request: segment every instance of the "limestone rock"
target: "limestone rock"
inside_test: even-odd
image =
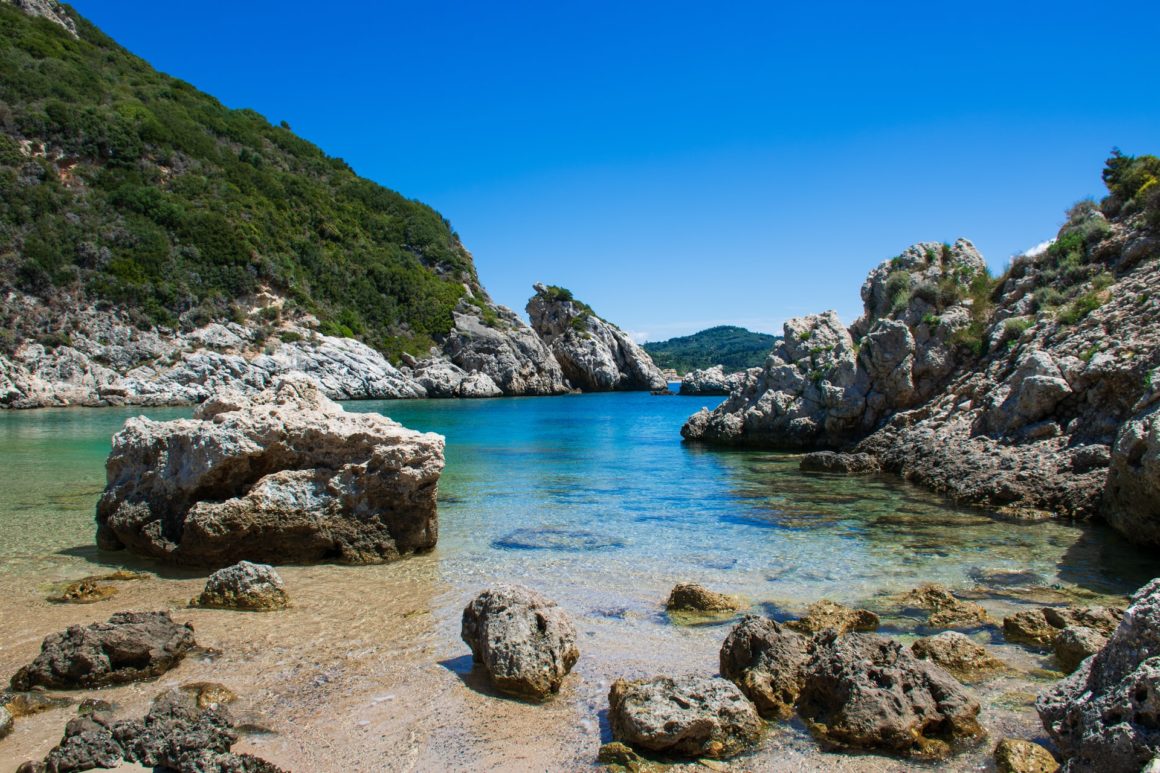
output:
[[[1160,404],[1156,404],[1126,423],[1119,430],[1112,449],[1111,463],[1104,492],[1104,516],[1112,526],[1135,542],[1160,546]]]
[[[490,305],[494,321],[484,315],[480,308],[462,302],[453,314],[454,326],[444,346],[444,351],[452,363],[467,372],[484,376],[505,396],[565,394],[570,390],[559,362],[533,329],[507,307]],[[461,396],[480,396],[481,387],[473,387],[477,394]]]
[[[479,372],[469,372],[441,358],[432,358],[418,362],[413,371],[414,378],[426,391],[428,397],[437,397],[483,398],[503,396],[503,392],[487,374]]]
[[[685,757],[727,758],[742,752],[758,740],[762,729],[761,721],[754,706],[734,684],[724,679],[695,676],[677,678],[659,677],[631,682],[620,679],[611,686],[609,697],[609,721],[614,738],[634,747],[664,754]]]
[[[681,379],[679,391],[680,395],[727,395],[742,387],[748,378],[755,377],[761,371],[757,368],[726,374],[722,366],[716,365],[709,368],[690,371]]]
[[[1133,596],[1128,610],[1102,650],[1082,662],[1075,672],[1040,695],[1036,707],[1045,728],[1065,758],[1064,771],[1098,770],[1113,773],[1137,772],[1160,752],[1160,637],[1160,579],[1154,579]]]
[[[911,650],[917,658],[933,661],[961,681],[973,681],[987,676],[1005,668],[1002,661],[990,655],[985,648],[977,644],[963,634],[953,631],[947,631],[937,635],[921,638],[912,643]]]
[[[805,664],[808,658],[808,639],[771,619],[755,616],[747,616],[733,628],[723,643],[719,657],[721,675],[736,684],[749,699],[754,702],[760,715],[768,719],[786,719],[790,717],[803,683]]]
[[[678,583],[672,590],[666,604],[666,609],[670,611],[699,612],[731,612],[740,609],[740,603],[736,598],[711,591],[696,583]]]
[[[78,37],[75,22],[57,0],[3,0],[30,15],[47,19],[65,29],[74,39]]]
[[[946,588],[937,584],[927,583],[909,592],[904,598],[904,602],[931,612],[926,624],[933,628],[951,628],[972,627],[987,623],[989,619],[985,609],[979,604],[958,599]]]
[[[568,291],[537,284],[533,287],[536,293],[529,301],[527,308],[532,327],[554,355],[570,383],[583,391],[652,390],[667,389],[666,381],[647,353],[619,328],[596,315],[589,307],[574,300]]]
[[[474,662],[482,665],[497,690],[523,698],[543,700],[558,692],[563,681],[579,657],[575,628],[567,614],[553,601],[532,590],[516,585],[497,585],[476,597],[463,611],[461,638],[471,648]]]
[[[868,749],[927,758],[945,757],[956,741],[980,737],[983,732],[977,721],[980,705],[964,688],[939,666],[917,659],[896,642],[871,634],[838,635],[836,631],[827,631],[815,637],[813,653],[807,665],[804,687],[797,707],[821,741],[844,749]]]
[[[1107,642],[1107,638],[1094,629],[1082,626],[1075,626],[1064,629],[1053,640],[1052,645],[1056,659],[1065,673],[1073,673],[1085,659],[1097,653]]]
[[[242,561],[234,565],[217,571],[209,577],[204,590],[194,601],[194,605],[200,607],[264,611],[281,609],[287,607],[289,599],[284,589],[284,583],[276,571],[269,565]]]
[[[1059,770],[1059,764],[1048,750],[1038,744],[1027,741],[1007,738],[1002,740],[997,746],[994,753],[996,768],[1000,773],[1054,773]]]
[[[0,740],[12,733],[14,726],[14,720],[10,712],[4,707],[0,705]]]
[[[817,472],[854,475],[872,473],[880,471],[880,466],[876,458],[869,454],[863,453],[852,454],[848,453],[838,453],[830,451],[821,451],[805,454],[800,460],[799,469],[804,472]]]
[[[1111,607],[1045,607],[1035,610],[1026,610],[1005,618],[1003,624],[1005,638],[1009,641],[1042,648],[1050,647],[1064,629],[1079,627],[1090,629],[1097,634],[1106,637],[1114,631],[1124,614],[1122,609]]]
[[[823,599],[816,602],[809,607],[805,616],[798,620],[786,623],[790,628],[807,634],[814,634],[827,629],[833,629],[840,635],[853,631],[876,631],[880,621],[876,614],[867,610],[853,609],[827,599]]]
[[[156,422],[141,418],[130,419],[114,439],[107,465],[107,487],[97,507],[98,545],[105,549],[127,548],[133,552],[177,563],[222,566],[248,559],[279,563],[332,560],[354,563],[381,561],[431,549],[437,540],[436,486],[443,467],[443,437],[411,431],[378,414],[349,414],[322,394],[311,380],[284,378],[262,393],[221,392],[200,406],[192,419]]]
[[[195,644],[192,626],[175,624],[167,612],[121,612],[112,615],[106,623],[95,623],[88,626],[71,626],[63,632],[46,636],[37,659],[14,674],[10,682],[14,690],[28,690],[36,686],[69,689],[98,687],[156,678],[177,665]]]

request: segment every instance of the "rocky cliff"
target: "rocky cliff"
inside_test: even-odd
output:
[[[1081,201],[1046,252],[1017,258],[1003,276],[992,280],[980,255],[969,242],[918,244],[873,269],[862,288],[864,315],[847,329],[833,312],[791,320],[763,369],[747,379],[717,410],[691,416],[681,433],[690,440],[797,450],[844,449],[873,455],[887,469],[964,502],[1077,518],[1102,515],[1132,539],[1160,544],[1160,439],[1156,369],[1160,364],[1160,198],[1156,193],[1160,161],[1148,155],[1135,159],[1115,154],[1104,174],[1111,193],[1100,205]]]
[[[559,362],[564,374],[573,386],[585,391],[656,390],[667,388],[665,378],[646,352],[618,327],[596,315],[588,305],[573,298],[571,292],[563,288],[536,284],[534,288],[536,293],[528,302],[527,309],[533,328]]]

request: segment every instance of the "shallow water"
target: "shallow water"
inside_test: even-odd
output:
[[[1106,530],[996,521],[983,511],[962,509],[888,476],[840,478],[799,473],[795,456],[751,451],[713,451],[681,444],[678,431],[685,417],[721,398],[658,397],[637,393],[518,399],[352,403],[347,410],[383,412],[411,427],[447,435],[447,468],[440,485],[440,541],[434,553],[381,567],[286,567],[282,572],[296,605],[285,612],[263,615],[184,609],[203,581],[203,573],[166,569],[92,548],[92,517],[110,437],[136,409],[83,409],[0,413],[0,624],[7,633],[0,650],[4,676],[33,656],[44,634],[128,608],[167,608],[196,626],[199,642],[221,650],[221,656],[192,659],[161,681],[224,681],[243,697],[240,707],[276,733],[248,736],[241,746],[299,770],[398,769],[581,769],[590,766],[603,736],[607,686],[615,677],[693,671],[713,673],[727,620],[675,626],[662,611],[664,597],[676,581],[693,580],[745,598],[755,610],[788,617],[820,597],[886,610],[886,597],[931,580],[974,594],[997,618],[1027,602],[1105,601],[1130,592],[1155,574],[1156,562]],[[474,593],[497,580],[525,583],[558,600],[577,620],[582,658],[560,697],[543,707],[492,697],[471,671],[468,651],[458,638],[459,613]],[[878,757],[821,755],[799,727],[775,727],[757,754],[741,761],[741,769],[897,769],[906,766]],[[1038,734],[1026,697],[1043,684],[1017,673],[978,687],[991,733]],[[59,606],[44,601],[51,584],[124,565],[153,572],[146,581],[123,584],[119,597],[91,606]],[[0,759],[42,755],[58,739],[66,714],[52,712],[21,721],[14,736],[0,745]],[[1051,661],[1003,642],[992,628],[973,632],[1023,672]],[[156,684],[107,691],[129,713],[142,710]],[[957,757],[950,768],[973,769],[985,764],[985,748]],[[916,621],[896,616],[886,620],[893,634],[912,637]],[[154,419],[189,415],[189,409],[149,409]]]

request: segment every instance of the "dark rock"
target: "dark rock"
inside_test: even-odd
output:
[[[175,624],[167,612],[122,612],[112,615],[107,623],[95,623],[88,626],[72,626],[63,632],[50,635],[43,642],[40,655],[29,665],[20,669],[10,682],[15,690],[28,690],[35,686],[66,689],[96,687],[156,678],[177,665],[195,644],[192,626]]]
[[[925,758],[940,758],[949,753],[956,742],[979,737],[984,733],[976,720],[981,706],[958,682],[939,666],[917,659],[896,642],[873,634],[839,635],[833,630],[815,636],[813,653],[806,667],[805,683],[798,704],[799,712],[822,742],[841,748],[870,749]]]
[[[289,604],[282,579],[271,566],[243,561],[213,573],[209,578],[203,591],[193,602],[194,606],[255,611],[268,611],[282,609]]]
[[[666,609],[670,611],[699,612],[730,612],[738,610],[741,605],[736,598],[711,591],[696,583],[678,583],[672,590],[666,604]]]
[[[482,665],[496,689],[521,698],[543,700],[559,690],[561,683],[579,657],[575,629],[569,617],[556,603],[529,589],[514,585],[498,585],[482,592],[463,611],[461,638],[471,647],[474,661]]]
[[[612,685],[609,696],[609,720],[614,738],[637,748],[676,756],[722,758],[734,756],[755,743],[760,737],[762,726],[755,707],[733,683],[723,679],[692,676],[677,678],[661,677],[631,682],[620,679]]]
[[[790,717],[802,686],[805,664],[808,658],[808,639],[770,619],[756,616],[747,616],[734,627],[723,643],[719,656],[721,675],[736,684],[756,706],[759,713],[767,719],[785,719]]]
[[[875,457],[866,453],[838,453],[830,451],[821,451],[807,454],[802,457],[799,463],[800,470],[804,472],[819,472],[851,475],[872,473],[880,471],[880,465]]]
[[[1035,705],[1045,728],[1065,758],[1064,769],[1070,771],[1098,770],[1102,773],[1136,773],[1160,752],[1160,579],[1155,579],[1137,592],[1122,620],[1102,650],[1082,662],[1075,672],[1040,695]]]
[[[867,632],[877,630],[880,622],[876,614],[867,610],[850,608],[824,598],[816,602],[809,607],[805,616],[798,620],[786,622],[786,626],[809,635],[828,629],[834,629],[840,634],[855,631]]]

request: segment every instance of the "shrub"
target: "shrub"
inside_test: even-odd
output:
[[[886,278],[885,289],[888,313],[897,313],[906,309],[911,297],[912,278],[909,272],[902,270],[897,270],[890,273]]]
[[[1004,324],[1005,333],[1016,338],[1020,337],[1023,333],[1034,325],[1034,320],[1026,317],[1008,318]]]
[[[1101,292],[1092,290],[1076,298],[1064,309],[1058,314],[1057,319],[1061,324],[1070,325],[1076,324],[1093,311],[1101,306],[1105,299]]]

